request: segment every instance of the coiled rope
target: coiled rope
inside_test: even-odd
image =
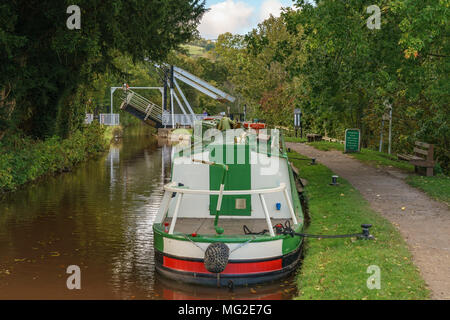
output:
[[[280,224],[277,224],[273,227],[278,235],[291,235],[291,237],[298,236],[312,238],[326,239],[337,238],[345,238],[356,237],[364,239],[373,239],[374,237],[370,234],[369,230],[372,225],[368,224],[361,224],[362,229],[362,233],[345,234],[335,235],[319,235],[303,233],[296,232],[291,228],[291,224],[289,220],[287,220],[284,225]],[[244,234],[249,235],[263,235],[269,231],[265,229],[260,232],[251,232],[249,228],[245,224],[243,227]]]

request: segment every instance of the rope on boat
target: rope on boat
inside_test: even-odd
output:
[[[278,224],[272,227],[276,230],[276,234],[281,235],[291,235],[292,237],[297,236],[312,238],[326,239],[335,238],[344,238],[357,237],[363,239],[374,239],[374,236],[370,234],[369,229],[373,226],[369,224],[361,224],[362,229],[362,233],[347,234],[335,235],[318,235],[303,233],[294,232],[294,231],[291,227],[290,220],[286,220],[284,227],[282,224]],[[243,228],[245,234],[262,235],[268,232],[267,228],[260,232],[251,232],[249,228],[245,224]]]
[[[238,245],[237,247],[230,251],[230,254],[243,247],[251,242],[256,238],[254,237],[252,237],[252,238]],[[205,249],[204,249],[191,239],[186,235],[185,234],[184,238],[192,243],[197,247],[200,249],[204,252],[205,252]]]
[[[244,234],[247,235],[263,235],[268,232],[270,231],[266,229],[265,229],[259,232],[252,232],[245,224],[243,227]]]
[[[193,243],[193,244],[204,252],[205,252],[205,250],[195,242],[186,235],[184,235],[184,238]]]
[[[247,241],[243,243],[242,243],[232,250],[231,253],[232,253],[248,244],[256,238],[254,237],[253,237]]]

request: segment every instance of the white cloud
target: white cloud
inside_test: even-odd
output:
[[[279,17],[281,12],[282,5],[280,1],[278,0],[268,0],[264,1],[260,8],[259,15],[259,22],[261,22],[265,20],[270,17],[270,13],[271,14],[276,17]]]
[[[226,0],[211,6],[210,10],[204,15],[198,29],[201,35],[206,38],[213,39],[217,38],[219,34],[226,33],[224,32],[238,33],[242,30],[251,27],[254,13],[254,8],[243,2],[231,0]]]

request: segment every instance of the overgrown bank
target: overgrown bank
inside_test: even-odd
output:
[[[309,211],[311,222],[307,229],[307,233],[318,234],[342,234],[359,232],[361,223],[373,223],[371,233],[375,235],[376,240],[336,239],[308,239],[305,243],[305,255],[303,264],[297,276],[298,294],[297,299],[423,299],[429,298],[429,293],[417,269],[412,262],[410,253],[406,244],[392,224],[372,210],[359,192],[343,179],[338,180],[340,184],[337,188],[329,185],[333,172],[326,167],[320,164],[313,166],[304,161],[297,161],[292,157],[298,157],[298,153],[290,153],[291,158],[297,168],[299,168],[301,177],[307,180],[306,192],[309,200]],[[380,268],[381,289],[369,289],[367,285],[368,278],[374,273],[367,273],[369,266],[376,266]]]
[[[106,150],[110,140],[108,133],[112,136],[110,132],[103,127],[95,123],[75,132],[69,138],[64,139],[54,136],[45,140],[34,140],[30,138],[19,134],[6,136],[0,142],[0,194],[3,193],[16,190],[20,186],[46,175],[65,171],[69,171],[77,164],[87,159],[97,156]]]

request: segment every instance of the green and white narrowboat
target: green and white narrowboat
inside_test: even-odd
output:
[[[220,120],[197,122],[192,144],[174,147],[171,170],[171,181],[164,186],[164,195],[153,225],[156,271],[166,277],[189,283],[208,285],[245,285],[273,281],[286,276],[296,269],[300,261],[302,238],[280,233],[277,227],[289,225],[294,232],[302,232],[304,220],[298,192],[283,140],[279,131],[265,129],[263,124],[242,124],[227,126]]]

